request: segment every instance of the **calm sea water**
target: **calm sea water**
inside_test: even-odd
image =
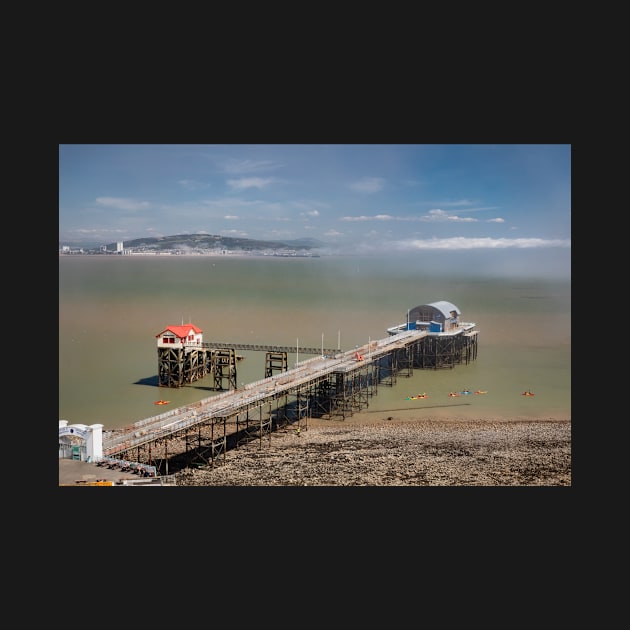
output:
[[[72,423],[101,423],[109,430],[164,412],[164,407],[153,405],[158,398],[171,400],[170,408],[214,396],[211,376],[177,390],[157,387],[157,335],[170,324],[194,323],[203,330],[204,341],[305,346],[349,349],[387,336],[386,328],[405,321],[408,308],[444,299],[453,303],[462,311],[461,321],[475,321],[479,332],[478,360],[447,370],[415,370],[410,378],[399,376],[395,387],[380,386],[364,413],[469,417],[571,417],[571,278],[545,279],[528,275],[526,261],[514,262],[514,270],[493,271],[492,265],[470,265],[433,254],[385,260],[357,257],[285,258],[263,257],[166,257],[68,256],[59,258],[59,418]],[[237,364],[237,379],[241,384],[264,378],[265,352],[237,351],[246,358]],[[447,393],[465,388],[487,390],[488,394],[450,399]],[[408,401],[404,398],[424,392],[430,395],[426,400]],[[309,357],[289,355],[289,365]],[[535,392],[534,398],[520,395],[526,388]]]

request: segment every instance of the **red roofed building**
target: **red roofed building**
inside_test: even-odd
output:
[[[170,325],[157,335],[157,348],[180,348],[186,345],[193,346],[197,346],[201,345],[203,338],[203,331],[193,324],[187,324],[183,325]]]

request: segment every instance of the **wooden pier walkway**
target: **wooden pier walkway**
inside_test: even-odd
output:
[[[417,343],[427,336],[428,332],[411,330],[370,342],[353,350],[343,351],[325,349],[323,355],[320,348],[298,348],[303,354],[316,353],[317,357],[298,363],[295,368],[246,385],[242,388],[221,393],[191,404],[142,420],[122,429],[106,433],[103,437],[103,456],[114,457],[120,454],[186,431],[197,425],[207,424],[215,419],[219,420],[232,417],[264,405],[296,391],[311,382],[320,380],[334,373],[343,375],[374,364],[388,354]],[[296,352],[296,347],[264,346],[254,346],[247,344],[216,344],[212,342],[204,342],[204,346],[240,349]]]

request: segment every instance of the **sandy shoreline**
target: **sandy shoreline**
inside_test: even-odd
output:
[[[174,475],[178,485],[187,486],[571,486],[571,418],[485,418],[435,417],[421,418],[391,414],[358,414],[342,421],[309,419],[302,422],[299,433],[296,425],[286,427],[226,453],[213,468],[186,469]]]

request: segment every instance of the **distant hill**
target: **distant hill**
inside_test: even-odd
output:
[[[154,251],[158,252],[172,250],[186,250],[191,249],[243,251],[272,250],[293,250],[305,252],[327,245],[316,239],[309,238],[280,241],[270,241],[205,234],[183,234],[163,237],[149,237],[127,240],[123,241],[125,249],[144,251]],[[107,251],[116,251],[117,243],[113,242],[106,245]],[[97,252],[101,250],[101,246],[85,248],[86,249]]]

